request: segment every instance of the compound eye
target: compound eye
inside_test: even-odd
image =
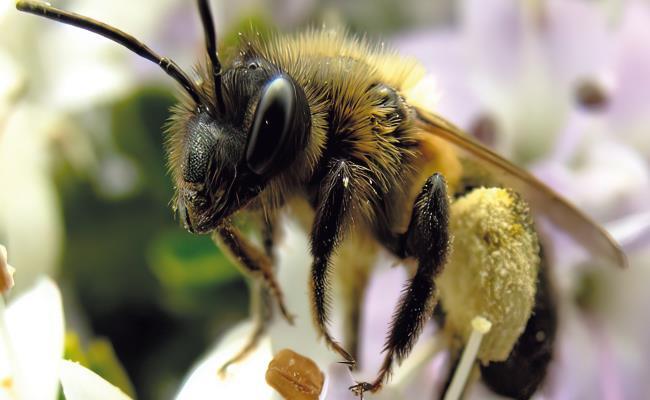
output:
[[[288,77],[279,76],[267,83],[263,90],[257,106],[251,130],[249,134],[246,152],[246,162],[253,172],[259,175],[269,175],[275,172],[285,164],[284,159],[290,155],[287,144],[291,142],[290,138],[296,106],[296,91],[293,83]]]

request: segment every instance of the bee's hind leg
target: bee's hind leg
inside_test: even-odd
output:
[[[446,261],[449,248],[448,222],[449,218],[449,202],[444,178],[439,174],[435,174],[427,180],[416,200],[409,227],[404,237],[405,255],[415,257],[418,262],[418,267],[415,275],[409,282],[403,292],[391,323],[388,337],[384,346],[385,358],[374,382],[362,382],[349,388],[355,393],[362,396],[365,391],[377,392],[381,388],[385,380],[390,376],[394,362],[401,363],[411,351],[427,319],[431,316],[436,302],[437,292],[434,279],[441,273]]]

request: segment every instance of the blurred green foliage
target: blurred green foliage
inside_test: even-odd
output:
[[[159,235],[154,240],[148,252],[149,266],[167,294],[164,299],[166,308],[180,315],[188,313],[198,315],[206,311],[205,304],[214,304],[218,299],[217,293],[220,288],[241,280],[241,274],[233,267],[222,253],[216,252],[214,243],[209,240],[197,240],[177,230],[170,230]]]
[[[111,344],[108,340],[101,338],[91,340],[84,348],[79,337],[75,332],[66,332],[64,358],[70,360],[77,362],[93,371],[120,389],[126,394],[132,397],[135,395],[133,387],[126,373],[120,363]]]

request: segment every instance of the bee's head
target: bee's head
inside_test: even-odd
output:
[[[189,118],[182,118],[183,125],[172,130],[172,134],[183,137],[172,139],[178,148],[172,150],[172,156],[178,159],[171,166],[179,170],[173,172],[176,178],[177,200],[176,206],[187,229],[192,232],[203,233],[213,230],[222,220],[243,207],[259,194],[270,180],[287,169],[306,146],[310,129],[310,116],[309,107],[303,90],[292,78],[264,59],[237,59],[230,68],[224,72],[221,81],[211,82],[201,89],[207,96],[215,92],[214,85],[221,83],[222,104],[199,105]]]
[[[187,228],[194,232],[210,232],[225,218],[244,206],[260,193],[269,181],[287,168],[306,146],[311,123],[309,108],[304,92],[291,77],[269,62],[252,56],[242,56],[226,71],[222,71],[216,48],[217,40],[208,0],[198,0],[197,3],[205,35],[209,71],[203,71],[202,84],[197,84],[170,59],[159,55],[134,37],[108,25],[80,15],[57,9],[46,3],[38,1],[23,0],[15,2],[17,9],[88,30],[109,38],[159,66],[184,89],[187,99],[174,111],[169,128],[170,136],[168,151],[176,188],[176,205]]]

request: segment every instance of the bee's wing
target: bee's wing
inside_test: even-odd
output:
[[[534,211],[547,217],[557,226],[569,234],[575,240],[595,255],[604,257],[614,262],[621,267],[627,266],[627,259],[621,248],[609,234],[599,225],[561,196],[531,174],[520,168],[463,134],[461,130],[441,117],[420,109],[416,109],[416,124],[420,128],[446,140],[458,146],[475,157],[488,167],[500,174],[499,179],[506,185],[519,192],[532,207]]]

